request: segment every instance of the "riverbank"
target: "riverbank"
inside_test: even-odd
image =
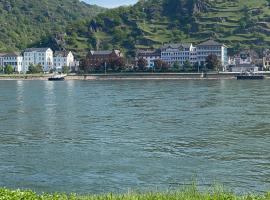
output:
[[[236,76],[240,74],[238,73],[223,72],[219,73],[208,73],[204,75],[201,73],[123,73],[101,74],[83,74],[85,75],[70,74],[65,77],[66,80],[208,80],[231,79],[236,79]],[[49,80],[47,79],[53,75],[51,74],[17,74],[15,75],[0,75],[0,80]],[[260,74],[264,74],[266,78],[270,78],[270,73],[268,72],[264,72]]]
[[[107,199],[114,200],[140,200],[138,199],[145,200],[270,200],[270,192],[263,195],[259,195],[251,194],[243,196],[238,196],[231,193],[220,190],[214,190],[210,192],[202,192],[198,191],[195,187],[190,188],[182,191],[175,191],[162,193],[162,192],[137,193],[130,192],[125,194],[111,194],[113,193],[102,195],[89,195],[81,196],[74,194],[60,194],[62,193],[48,194],[44,193],[39,195],[32,191],[11,190],[7,189],[0,189],[0,199],[17,200],[27,199],[36,200],[80,200],[109,200]]]

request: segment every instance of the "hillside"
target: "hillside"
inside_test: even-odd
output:
[[[98,15],[94,20],[88,20],[75,25],[70,25],[68,30],[69,38],[73,42],[66,45],[67,47],[76,50],[91,49],[100,49],[121,48],[131,55],[134,54],[134,49],[139,48],[158,47],[167,42],[192,42],[197,43],[212,38],[225,43],[234,50],[236,51],[241,47],[251,47],[258,50],[270,44],[270,0],[169,0],[141,0],[135,6],[117,8]]]
[[[91,18],[105,9],[95,6],[91,6],[78,0],[38,0],[40,1],[32,0],[0,0],[0,51],[18,50],[23,49],[29,46],[37,46],[42,45],[42,42],[48,41],[48,37],[64,31],[67,25],[82,18]]]

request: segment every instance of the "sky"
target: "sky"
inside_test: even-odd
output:
[[[129,5],[134,4],[138,1],[136,0],[83,0],[86,2],[90,4],[95,4],[103,7],[112,8],[117,7],[123,5]]]

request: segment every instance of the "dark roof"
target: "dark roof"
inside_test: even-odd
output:
[[[161,50],[159,49],[155,50],[138,50],[137,52],[137,56],[160,56],[161,54]]]
[[[166,44],[161,47],[161,49],[173,48],[174,49],[184,48],[188,48],[193,44],[189,43],[177,43],[173,44]]]
[[[104,50],[102,51],[90,51],[90,54],[93,55],[109,55],[113,53],[114,53],[120,56],[121,54],[122,53],[118,50]]]
[[[11,53],[7,53],[0,55],[3,57],[17,57],[22,55],[18,52],[9,52]]]
[[[41,52],[45,52],[49,49],[51,48],[27,48],[27,50],[26,48],[24,52],[34,52],[32,51]]]
[[[110,50],[106,50],[104,51],[91,51],[89,52],[93,55],[108,55],[114,52]]]
[[[58,56],[62,57],[65,57],[71,52],[69,51],[55,51],[54,56],[60,57]]]
[[[222,46],[225,44],[222,44],[213,40],[210,40],[203,42],[197,45],[198,46]]]

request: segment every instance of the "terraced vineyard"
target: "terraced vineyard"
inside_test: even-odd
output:
[[[212,38],[225,43],[234,50],[243,47],[253,48],[257,50],[268,47],[270,43],[270,1],[266,0],[229,0],[177,0],[147,0],[142,1],[131,7],[124,7],[115,9],[99,15],[96,19],[87,23],[90,28],[90,34],[81,30],[86,27],[78,27],[77,32],[81,37],[85,37],[89,43],[87,48],[101,49],[120,48],[124,49],[127,53],[134,54],[134,48],[156,48],[167,42],[192,42],[197,43]],[[83,47],[83,42],[77,40],[77,47]]]

